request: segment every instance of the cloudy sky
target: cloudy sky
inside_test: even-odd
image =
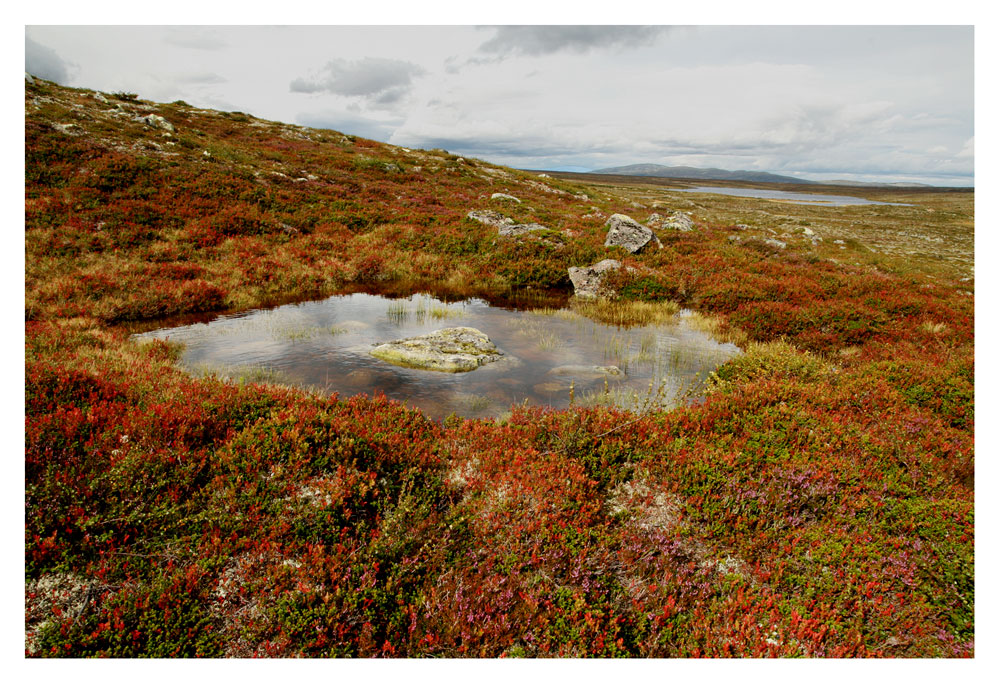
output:
[[[175,26],[71,26],[25,25],[25,70],[67,85],[111,91],[131,91],[153,101],[183,100],[198,106],[247,112],[263,118],[334,129],[408,147],[435,147],[520,168],[582,170],[637,163],[761,170],[810,179],[913,181],[944,185],[973,185],[974,107],[973,28],[969,26],[361,26]]]

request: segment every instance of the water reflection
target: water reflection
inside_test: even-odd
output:
[[[634,409],[650,404],[674,406],[720,363],[740,352],[736,345],[720,343],[690,325],[683,314],[664,324],[625,329],[597,323],[567,310],[516,311],[490,306],[479,299],[449,304],[423,294],[396,300],[369,294],[355,294],[219,317],[212,321],[138,334],[185,344],[180,363],[193,373],[213,373],[239,380],[282,382],[342,396],[377,392],[419,408],[436,420],[453,413],[467,417],[499,417],[513,405],[525,403],[563,408],[570,405],[607,404]],[[413,336],[452,326],[468,326],[484,331],[505,354],[506,360],[470,372],[453,374],[399,367],[374,358],[367,352],[373,344]],[[617,366],[618,375],[593,369],[598,366]]]

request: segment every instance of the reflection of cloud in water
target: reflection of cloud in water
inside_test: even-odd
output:
[[[623,329],[603,325],[569,312],[545,316],[490,307],[480,300],[448,304],[423,295],[393,300],[364,293],[221,317],[208,324],[201,323],[142,335],[185,343],[182,361],[187,366],[203,363],[225,366],[257,366],[271,370],[300,385],[344,396],[379,393],[421,408],[431,417],[442,418],[452,413],[477,417],[499,416],[513,404],[528,403],[568,406],[571,380],[577,405],[609,402],[633,409],[657,392],[671,404],[694,380],[697,371],[702,379],[720,363],[740,352],[734,345],[719,343],[678,317],[675,323],[654,327]],[[404,368],[383,362],[367,354],[373,344],[419,335],[455,325],[474,327],[486,333],[507,356],[505,360],[469,372],[455,374]],[[604,378],[561,378],[547,374],[554,368],[567,365],[620,366],[624,375],[607,377],[607,393]],[[445,315],[444,309],[461,315]]]

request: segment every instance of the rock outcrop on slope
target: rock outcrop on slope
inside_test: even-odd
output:
[[[593,298],[609,296],[614,293],[603,286],[603,279],[607,273],[619,270],[622,266],[621,262],[613,259],[606,259],[588,267],[570,267],[568,271],[570,279],[573,284],[576,296]]]
[[[657,213],[652,214],[647,220],[647,225],[657,229],[664,229],[677,230],[683,232],[688,232],[692,230],[694,225],[692,219],[687,213],[679,211],[675,211],[667,217]]]
[[[519,204],[521,204],[521,200],[514,196],[505,193],[501,193],[497,192],[492,194],[490,199],[493,200],[512,202]]]
[[[514,225],[515,221],[510,218],[505,216],[499,212],[491,210],[473,210],[468,213],[467,217],[492,227],[501,228]]]
[[[619,246],[634,254],[642,251],[652,244],[662,247],[661,243],[655,236],[652,230],[624,214],[613,214],[604,224],[609,229],[604,245],[608,247]]]
[[[549,230],[544,226],[537,223],[530,223],[528,224],[520,224],[505,226],[499,228],[499,235],[506,237],[518,237],[533,232]]]

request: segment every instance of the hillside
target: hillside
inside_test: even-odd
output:
[[[25,654],[37,657],[543,657],[969,657],[974,655],[974,313],[972,192],[906,195],[907,207],[766,206],[744,198],[669,194],[669,188],[547,178],[435,150],[407,150],[340,133],[112,93],[64,88],[36,79],[25,87]],[[286,386],[190,376],[175,364],[182,350],[167,342],[136,342],[129,333],[175,316],[229,312],[359,290],[394,296],[426,291],[448,301],[476,296],[500,305],[556,308],[574,302],[567,269],[612,257],[626,265],[609,281],[618,295],[586,311],[627,325],[647,307],[686,306],[716,335],[738,341],[745,353],[719,368],[698,400],[673,411],[515,406],[500,420],[433,419],[382,396],[331,397]],[[650,224],[677,209],[691,213],[692,231],[656,229],[663,247],[634,254],[604,246],[607,217],[619,212]],[[488,209],[545,229],[511,238],[467,215]]]
[[[704,168],[685,166],[667,166],[656,164],[634,164],[624,166],[598,169],[591,172],[597,174],[644,176],[685,179],[697,179],[784,183],[811,184],[808,180],[764,172],[744,171],[732,171],[715,168]]]

